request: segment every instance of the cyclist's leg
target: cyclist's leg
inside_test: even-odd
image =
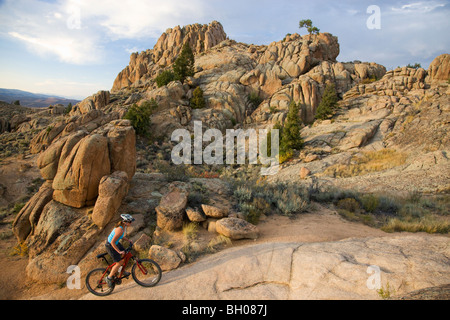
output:
[[[121,260],[115,264],[111,270],[109,276],[107,276],[111,279],[115,276],[121,266],[123,266],[124,262],[123,258],[122,260]]]
[[[121,266],[123,266],[124,262],[124,261],[119,253],[109,244],[107,244],[106,247],[113,260],[115,263],[115,264],[112,268],[108,277],[111,279],[113,278]],[[119,243],[117,245],[120,250],[122,251],[124,250],[123,246]]]

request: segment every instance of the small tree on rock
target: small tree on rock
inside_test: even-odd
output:
[[[290,105],[286,121],[283,127],[278,123],[273,127],[280,130],[280,141],[279,156],[280,164],[292,158],[294,150],[298,150],[302,149],[304,143],[300,133],[301,127],[301,121],[299,113],[300,109],[300,104],[296,104],[293,100]]]
[[[321,101],[317,109],[316,113],[315,118],[320,120],[324,120],[328,119],[332,117],[335,111],[337,106],[338,98],[335,88],[335,84],[331,83],[326,86],[326,87]]]
[[[301,20],[299,24],[299,28],[306,28],[311,36],[312,33],[313,34],[318,34],[320,31],[321,30],[314,26],[313,27],[312,21],[309,19],[305,19],[307,20]]]
[[[296,104],[293,100],[290,105],[286,121],[282,132],[280,149],[289,150],[300,150],[303,146],[303,140],[300,133],[301,127],[301,121],[299,113],[300,109],[300,104]]]
[[[195,60],[193,52],[188,42],[186,42],[183,46],[182,50],[180,54],[176,60],[173,66],[173,71],[175,75],[176,80],[180,80],[183,83],[188,76],[194,76],[194,66]]]
[[[206,105],[205,100],[203,94],[203,90],[199,87],[197,87],[193,92],[193,96],[190,102],[191,102],[191,108],[194,109],[203,109]]]
[[[155,78],[158,88],[159,88],[166,85],[171,82],[175,80],[175,76],[174,72],[170,70],[165,70],[167,71],[164,71],[159,75]]]

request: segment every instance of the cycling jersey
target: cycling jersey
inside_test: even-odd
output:
[[[116,228],[114,229],[113,230],[108,237],[108,242],[111,243],[115,235],[115,232]],[[125,236],[126,232],[126,226],[124,230],[124,231],[117,241],[114,243],[117,245],[121,239]],[[119,227],[122,228],[123,231],[123,227],[121,226]]]

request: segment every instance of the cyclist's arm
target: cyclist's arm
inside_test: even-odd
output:
[[[122,228],[118,227],[120,228],[116,228],[114,237],[113,238],[111,242],[112,247],[120,254],[124,254],[124,252],[119,249],[116,244],[117,240],[119,239],[123,232]]]

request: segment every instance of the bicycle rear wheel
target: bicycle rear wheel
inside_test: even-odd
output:
[[[152,287],[159,283],[162,275],[162,271],[159,265],[155,261],[148,259],[143,259],[136,261],[131,270],[132,276],[136,283],[144,287]]]
[[[112,287],[109,287],[106,281],[107,274],[106,273],[106,268],[98,268],[90,271],[86,277],[86,286],[89,291],[93,294],[99,296],[106,296],[112,293],[115,287],[114,281]]]

